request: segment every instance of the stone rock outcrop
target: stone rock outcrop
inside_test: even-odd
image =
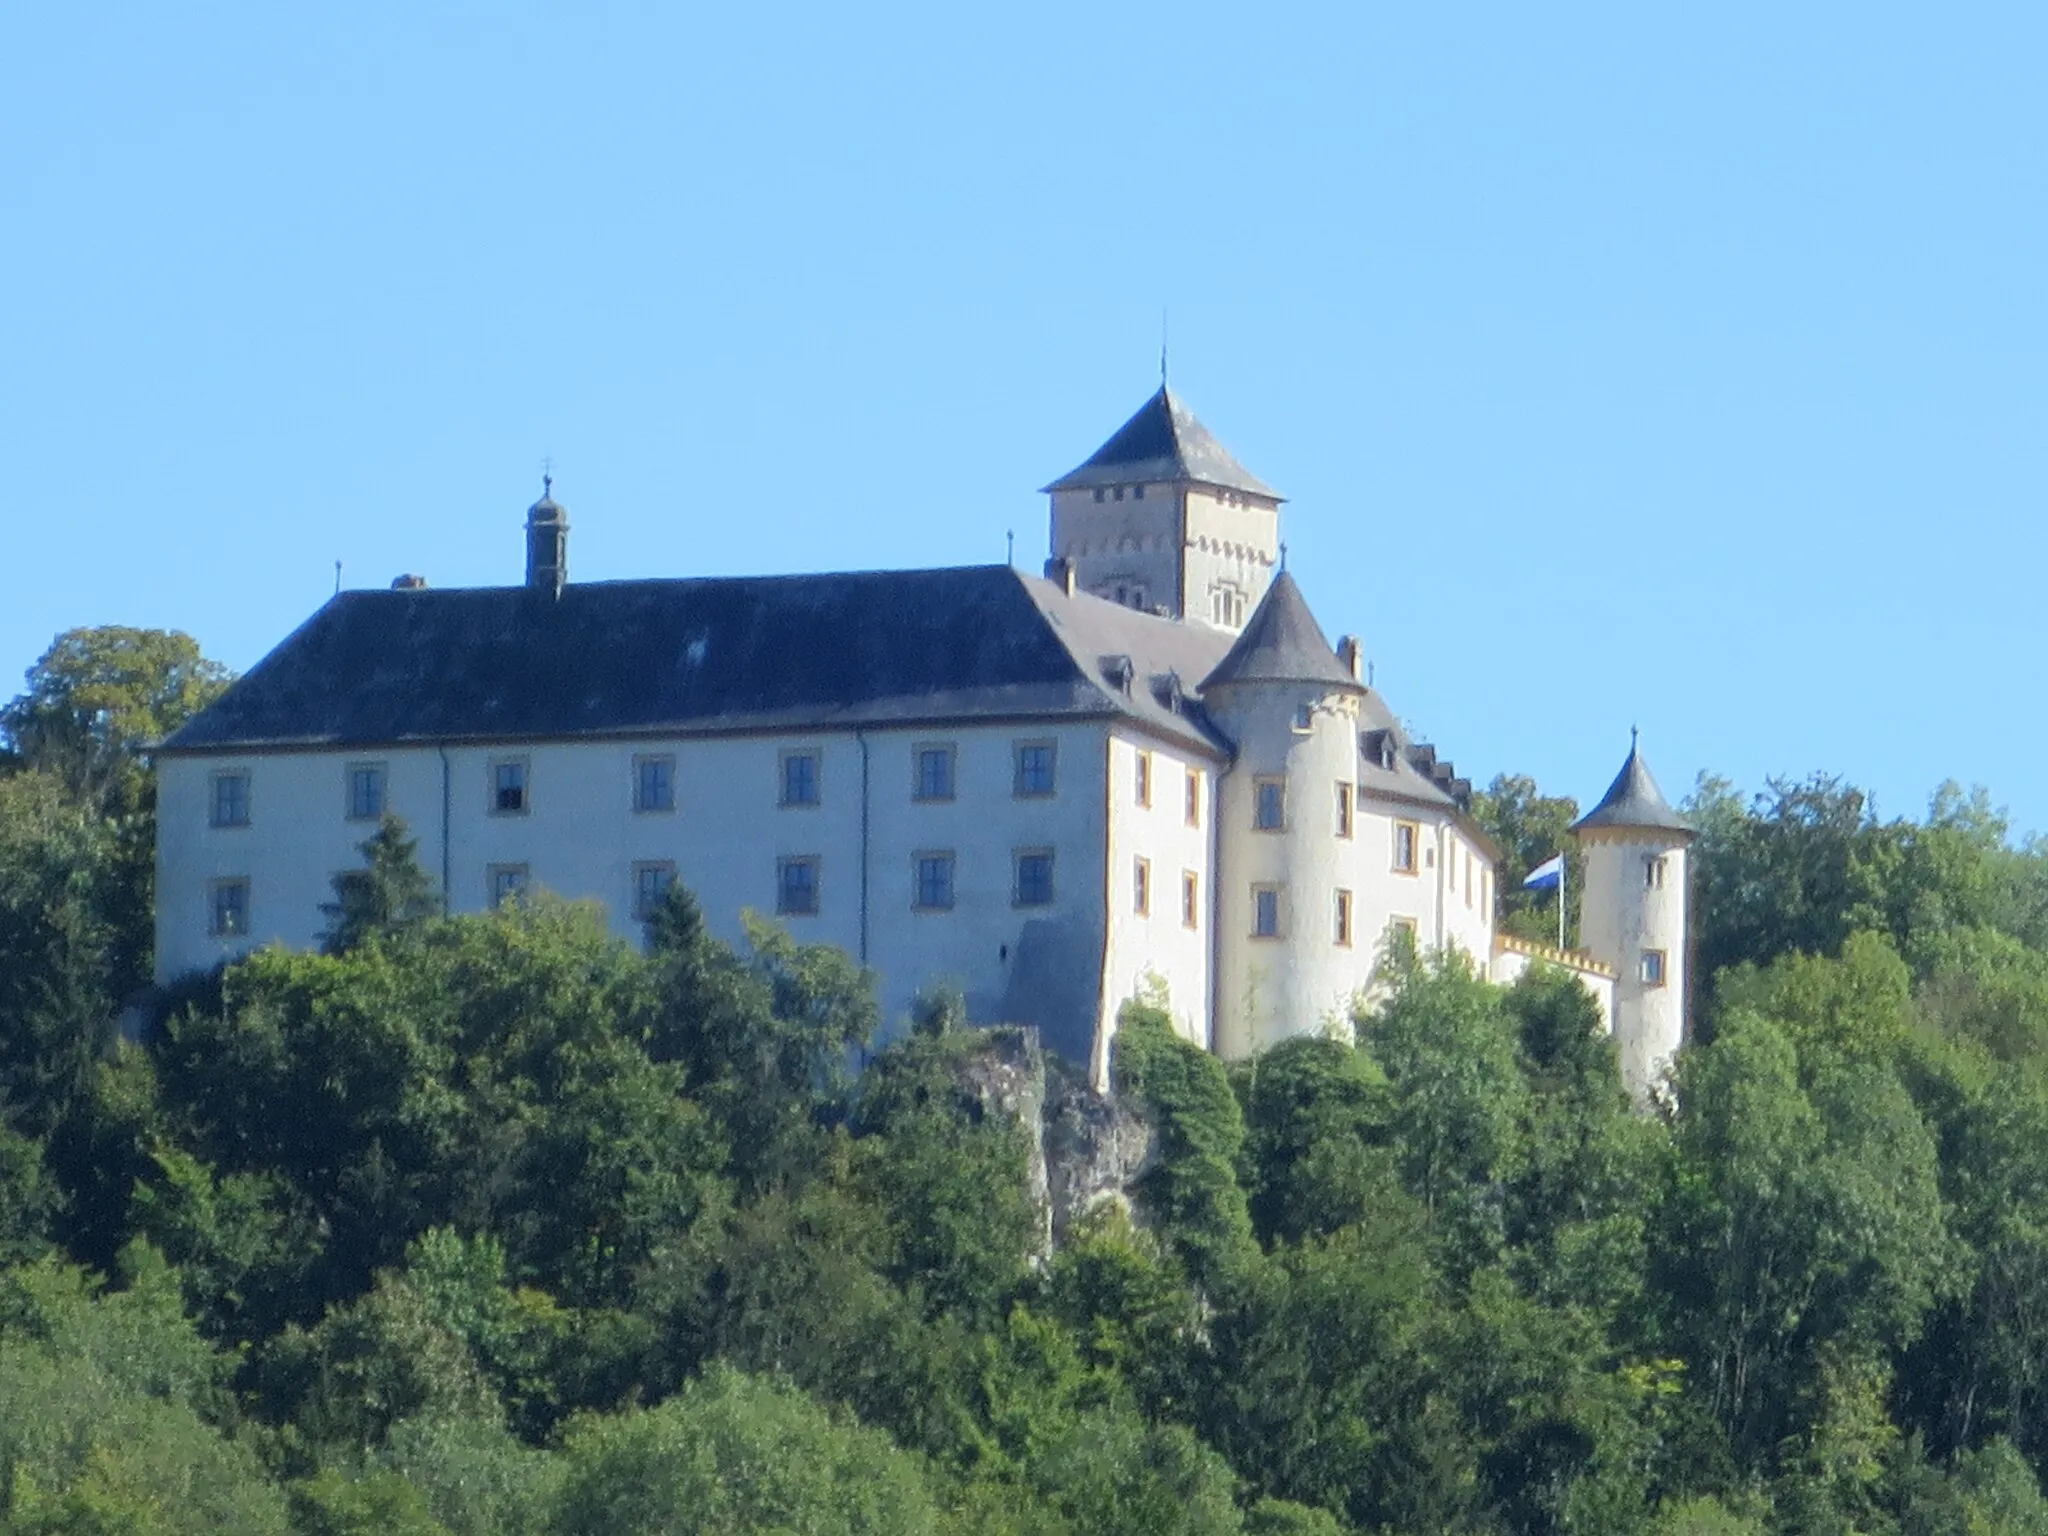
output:
[[[963,1059],[960,1069],[963,1084],[987,1113],[1010,1119],[1022,1126],[1028,1140],[1030,1189],[1041,1213],[1041,1252],[1049,1252],[1063,1242],[1074,1223],[1106,1202],[1119,1202],[1139,1225],[1144,1219],[1131,1194],[1157,1158],[1156,1132],[1131,1103],[1094,1092],[1082,1074],[1042,1048],[1037,1031],[1026,1027],[1000,1026],[981,1030],[981,1047]]]

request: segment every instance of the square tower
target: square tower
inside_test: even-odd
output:
[[[1137,609],[1233,632],[1241,630],[1266,593],[1279,562],[1279,493],[1246,470],[1164,385],[1082,465],[1044,488],[1050,498],[1052,561],[1072,571],[1076,588]]]

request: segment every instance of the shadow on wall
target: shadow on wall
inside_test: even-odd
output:
[[[1027,921],[1018,940],[1005,991],[994,1017],[1001,1022],[1037,1028],[1042,1044],[1085,1073],[1089,1069],[1101,1003],[1101,938],[1083,922],[1049,918]]]

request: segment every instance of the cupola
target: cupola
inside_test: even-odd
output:
[[[545,592],[551,597],[559,598],[567,577],[566,543],[569,527],[566,509],[552,498],[552,476],[543,475],[543,497],[528,509],[526,525],[526,587]]]

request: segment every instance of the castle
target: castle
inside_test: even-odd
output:
[[[958,986],[975,1021],[1025,1023],[1102,1082],[1120,1003],[1160,982],[1184,1037],[1234,1059],[1343,1019],[1395,930],[1426,950],[1454,947],[1501,982],[1542,961],[1567,967],[1595,997],[1637,1095],[1652,1090],[1685,1032],[1688,826],[1670,809],[1634,748],[1604,799],[1573,828],[1585,866],[1581,951],[1552,951],[1496,932],[1499,851],[1469,812],[1471,788],[1430,746],[1412,742],[1364,673],[1357,639],[1329,643],[1280,557],[1280,494],[1241,466],[1164,385],[1092,457],[1050,485],[1051,557],[1041,578],[1005,566],[781,577],[569,582],[567,513],[548,492],[527,513],[523,585],[441,590],[402,576],[387,590],[341,591],[158,750],[158,979],[211,967],[262,944],[317,945],[334,879],[387,811],[408,823],[451,911],[485,909],[534,886],[601,902],[626,936],[677,879],[696,892],[713,930],[738,938],[743,910],[772,914],[801,940],[842,946],[876,974],[885,1016],[899,1020],[932,985]]]

